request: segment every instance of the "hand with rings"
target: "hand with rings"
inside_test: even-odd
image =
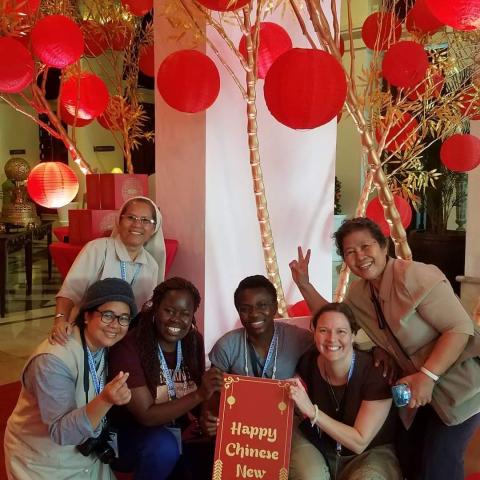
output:
[[[409,386],[411,393],[411,399],[408,406],[410,408],[415,408],[424,406],[431,402],[433,390],[435,383],[433,380],[421,372],[417,372],[417,373],[404,377],[398,380],[398,383],[404,383]]]
[[[67,321],[63,318],[56,318],[51,331],[49,333],[48,337],[47,337],[50,344],[57,344],[64,345],[68,342],[69,338],[73,331],[71,323]]]

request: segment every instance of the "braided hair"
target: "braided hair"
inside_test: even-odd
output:
[[[166,295],[170,291],[185,291],[189,293],[193,300],[195,314],[201,302],[201,298],[197,288],[188,280],[178,277],[173,277],[159,284],[154,290],[148,306],[141,313],[139,324],[136,328],[136,341],[140,355],[141,363],[149,390],[155,399],[156,391],[160,381],[160,362],[158,356],[158,350],[157,333],[155,321],[155,314]],[[200,387],[202,375],[205,371],[205,361],[203,337],[197,329],[195,318],[193,315],[191,329],[182,340],[183,364],[188,369],[191,379]]]

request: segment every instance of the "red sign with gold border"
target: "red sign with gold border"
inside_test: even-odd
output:
[[[226,374],[224,378],[224,387],[221,394],[219,415],[220,425],[217,433],[214,468],[212,480],[256,479],[271,480],[287,480],[290,454],[293,414],[293,404],[288,395],[287,382],[260,378]]]

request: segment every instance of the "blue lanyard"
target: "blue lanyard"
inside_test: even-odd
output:
[[[264,366],[262,372],[261,378],[265,378],[267,369],[272,361],[274,362],[272,372],[272,378],[275,379],[276,367],[276,359],[278,344],[278,335],[276,325],[274,328],[274,334],[271,341]],[[273,358],[275,352],[275,360]]]
[[[169,400],[176,399],[176,391],[175,384],[174,380],[180,370],[183,358],[182,351],[181,341],[179,340],[176,347],[176,366],[174,372],[172,376],[168,367],[162,350],[159,344],[158,347],[158,355],[163,376],[167,385]]]
[[[95,363],[93,355],[88,346],[86,346],[88,359],[89,368],[93,383],[96,394],[98,396],[103,389],[105,380],[105,376],[102,372],[101,378],[98,377]],[[104,354],[102,351],[102,356],[100,361],[99,368],[103,365],[104,361]]]
[[[126,262],[124,261],[120,261],[120,268],[121,278],[122,280],[127,281],[126,267]],[[137,264],[137,267],[134,274],[131,282],[130,283],[131,286],[133,286],[140,271],[142,266],[142,264]]]

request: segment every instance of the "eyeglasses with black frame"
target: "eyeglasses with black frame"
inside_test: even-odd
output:
[[[115,319],[118,321],[119,325],[124,327],[128,327],[131,321],[131,319],[130,315],[126,314],[117,315],[113,312],[109,310],[102,311],[98,310],[94,310],[99,313],[100,313],[101,317],[101,321],[105,324],[111,324]]]
[[[131,214],[124,214],[120,216],[122,217],[121,218],[126,220],[131,223],[135,223],[138,222],[145,226],[150,225],[156,225],[156,221],[152,218],[144,217],[145,216],[139,217],[138,216]]]

